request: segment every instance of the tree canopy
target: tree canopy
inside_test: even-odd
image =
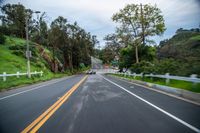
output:
[[[26,9],[23,5],[19,3],[20,4],[7,4],[2,6],[1,9],[2,14],[0,18],[1,18],[2,25],[0,27],[0,33],[6,35],[11,36],[15,36],[21,38],[25,38],[26,32],[24,27],[28,26],[28,32],[30,40],[46,47],[52,50],[54,63],[53,72],[62,71],[77,69],[81,66],[79,65],[89,66],[91,62],[89,57],[95,54],[94,50],[95,46],[99,43],[96,36],[89,33],[79,26],[77,22],[69,23],[65,17],[59,16],[54,20],[50,24],[50,28],[46,20],[47,15],[45,12],[35,11],[30,9]],[[57,62],[60,62],[62,65],[62,70],[58,70]],[[26,18],[29,21],[26,25]],[[35,12],[38,15],[34,15]]]
[[[160,9],[155,6],[157,5],[153,6],[148,4],[128,4],[125,8],[121,9],[118,13],[114,14],[112,18],[114,22],[118,22],[120,25],[118,28],[118,33],[124,36],[130,40],[132,44],[135,48],[135,52],[136,62],[137,64],[139,62],[138,51],[138,45],[142,44],[145,45],[148,40],[148,37],[156,35],[160,35],[164,32],[166,28],[165,27],[163,16],[162,17]]]

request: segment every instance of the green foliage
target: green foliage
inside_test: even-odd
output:
[[[5,43],[5,39],[6,39],[4,35],[1,33],[0,34],[0,44],[4,44]]]
[[[110,63],[114,62],[118,62],[116,58],[119,58],[120,52],[120,50],[122,47],[118,41],[118,38],[116,34],[111,34],[107,35],[104,39],[106,41],[106,45],[101,51],[100,53],[99,51],[100,58],[103,62],[104,63],[110,64]]]
[[[9,73],[16,73],[17,71],[22,72],[26,72],[26,65],[27,59],[26,61],[25,53],[26,47],[24,42],[26,41],[17,38],[9,37],[7,35],[5,45],[1,46],[0,49],[0,69],[0,73],[6,72]],[[31,65],[31,70],[34,71],[45,71],[47,70],[46,67],[43,69],[39,68],[34,64]],[[31,48],[33,54],[33,58],[35,58],[38,53],[38,52],[34,46],[33,48],[33,43],[30,48]],[[41,58],[40,56],[39,58]],[[48,70],[47,72],[49,72]]]
[[[153,61],[156,57],[156,47],[152,46],[144,45],[142,45],[138,47],[139,49],[139,56],[141,59],[141,61]]]
[[[84,63],[80,63],[80,67],[81,69],[86,67]]]
[[[33,78],[29,79],[25,76],[20,76],[20,78],[14,77],[7,77],[7,81],[5,83],[1,77],[0,81],[0,91],[12,87],[27,84],[31,84],[39,81],[43,81],[48,80],[54,78],[60,77],[77,73],[84,71],[88,68],[83,65],[85,64],[82,64],[82,68],[80,69],[74,70],[73,73],[68,71],[67,71],[63,73],[58,73],[54,74],[52,73],[50,68],[49,67],[48,60],[44,59],[41,55],[35,43],[30,42],[31,47],[31,51],[34,51],[33,57],[31,59],[31,71],[43,71],[45,74],[41,77],[37,75],[31,77]],[[10,37],[6,36],[6,40],[5,45],[0,45],[0,75],[4,72],[9,73],[14,73],[18,72],[22,73],[27,71],[27,60],[25,56],[24,57],[25,47],[25,40],[13,37]],[[51,58],[52,54],[48,49],[45,49],[45,54]]]
[[[33,18],[33,13],[41,13],[38,11],[34,12],[30,9],[26,9],[23,5],[19,4],[7,4],[2,6],[1,10],[2,14],[1,19],[2,26],[0,26],[0,33],[10,36],[14,36],[22,38],[26,37],[25,27],[28,27],[28,36],[30,40],[30,48],[33,57],[31,59],[32,62],[37,62],[39,56],[39,52],[44,52],[42,47],[40,51],[36,51],[36,44],[32,44],[32,41],[49,48],[52,52],[52,59],[46,54],[44,55],[48,63],[43,64],[48,64],[52,71],[57,72],[66,71],[68,68],[72,71],[75,67],[75,69],[79,69],[79,64],[83,62],[86,66],[90,65],[90,56],[94,54],[94,47],[98,42],[97,37],[87,32],[82,28],[75,22],[72,24],[68,23],[67,19],[61,16],[57,17],[51,24],[49,28],[45,19],[46,17],[46,13],[37,14],[37,18]],[[22,57],[23,53],[22,50],[25,42],[17,38],[12,39],[11,37],[6,40],[6,45],[9,44],[10,49],[14,55],[18,55]],[[51,64],[53,59],[53,65]]]
[[[129,45],[128,47],[124,48],[121,49],[120,54],[120,60],[119,67],[120,69],[124,68],[128,68],[133,64],[134,60],[134,54],[133,47]]]
[[[121,11],[115,14],[114,14],[112,18],[113,20],[122,24],[126,30],[129,28],[133,30],[132,33],[134,37],[136,37],[140,36],[143,38],[149,36],[159,35],[163,33],[165,30],[165,26],[163,17],[161,14],[161,10],[155,6],[153,6],[149,4],[141,5],[143,4],[137,5],[139,4],[127,4],[124,9],[120,10]]]
[[[71,69],[70,70],[72,71],[75,67],[77,70],[80,66],[78,65],[83,62],[87,67],[90,63],[90,57],[93,53],[94,55],[93,49],[96,43],[98,43],[96,36],[92,36],[79,26],[76,22],[73,24],[69,24],[66,19],[60,16],[58,18],[54,20],[51,24],[51,28],[49,31],[49,35],[48,39],[52,48],[53,53],[54,57],[57,53],[57,55],[61,55],[60,57],[63,62],[63,70]]]
[[[125,48],[122,48],[120,54],[120,68],[129,68],[136,62],[135,59],[135,47],[133,47],[129,45]],[[145,63],[145,61],[149,62],[154,60],[156,56],[156,48],[151,46],[145,45],[141,45],[137,48],[139,48],[139,56],[140,56],[142,61],[141,61],[143,65],[143,60]],[[141,63],[136,63],[139,64]]]
[[[178,29],[175,35],[171,38],[167,40],[161,41],[159,46],[158,47],[158,59],[160,60],[161,64],[164,62],[166,63],[168,59],[165,58],[171,58],[174,60],[172,61],[171,62],[171,66],[174,66],[173,69],[172,69],[167,72],[172,71],[171,73],[178,75],[183,75],[188,76],[192,74],[196,74],[200,75],[200,33],[198,29],[194,30],[192,29],[190,30]],[[161,68],[165,66],[165,64],[162,65]],[[168,64],[170,63],[169,61]]]
[[[37,17],[37,20],[33,20],[35,21],[35,25],[32,27],[31,32],[31,40],[44,46],[47,46],[48,44],[48,28],[46,20],[45,22],[46,14],[44,11],[40,16]]]
[[[191,40],[198,41],[200,41],[200,35],[195,35],[197,36],[193,36],[189,39]]]
[[[138,52],[138,46],[142,44],[144,45],[150,40],[146,39],[150,36],[160,35],[166,30],[163,17],[161,14],[161,10],[155,6],[153,6],[149,4],[143,4],[145,5],[139,4],[141,5],[135,4],[129,4],[127,5],[117,13],[113,15],[112,20],[113,18],[113,21],[120,23],[120,27],[117,28],[117,31],[118,37],[119,35],[122,40],[122,42],[127,42],[128,40],[128,43],[135,47],[135,53],[136,63],[140,62],[139,61]]]
[[[158,60],[160,61],[155,61],[155,71],[153,72],[160,74],[171,73],[169,74],[176,75],[182,75],[180,70],[182,69],[180,68],[184,66],[181,66],[181,63],[172,58],[165,58],[167,59]]]
[[[155,69],[154,64],[150,63],[152,62],[145,61],[141,61],[141,62],[133,64],[130,68],[131,71],[137,73],[151,73],[155,72]]]
[[[2,14],[3,12],[2,19],[2,23],[3,27],[9,27],[9,30],[6,30],[10,32],[9,34],[16,35],[18,37],[26,38],[25,37],[25,20],[26,16],[30,18],[31,18],[32,14],[32,11],[30,9],[26,9],[23,5],[19,4],[5,4],[7,5],[3,5],[2,9],[1,7]],[[6,29],[7,28],[4,28],[4,32]]]
[[[8,47],[10,51],[11,50],[24,50],[25,52],[25,46],[19,45],[12,45]]]

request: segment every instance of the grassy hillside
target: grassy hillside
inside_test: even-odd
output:
[[[185,32],[180,32],[176,34],[171,38],[167,40],[161,42],[160,45],[159,51],[159,55],[161,58],[164,57],[171,57],[177,59],[185,60],[188,61],[192,60],[199,61],[200,59],[200,32],[188,31],[183,31]]]
[[[171,38],[160,42],[160,44],[158,50],[158,57],[160,60],[171,59],[169,65],[172,66],[174,65],[176,67],[173,69],[177,71],[172,72],[177,75],[183,75],[188,76],[192,74],[198,74],[200,77],[200,33],[199,31],[189,30],[183,30],[178,32]]]
[[[58,74],[54,75],[51,71],[51,66],[52,56],[51,52],[40,45],[32,42],[28,42],[30,43],[30,50],[32,51],[31,66],[31,72],[36,71],[42,71],[44,72],[44,76],[40,77],[41,76],[32,76],[32,78],[28,80],[26,76],[22,76],[18,79],[17,77],[7,77],[7,81],[3,83],[3,79],[1,76],[0,81],[0,91],[3,89],[19,85],[33,83],[39,81],[46,80],[50,79],[54,77],[59,77],[65,75],[63,74]],[[0,44],[0,71],[1,75],[4,72],[8,73],[25,72],[27,71],[27,60],[25,56],[26,46],[26,41],[22,39],[11,37],[6,36],[6,40],[4,44]]]

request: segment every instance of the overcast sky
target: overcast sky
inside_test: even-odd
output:
[[[117,12],[121,9],[127,4],[133,3],[137,4],[141,3],[154,5],[155,4],[160,8],[164,17],[167,29],[164,34],[160,37],[154,37],[155,41],[159,44],[159,41],[170,37],[174,35],[176,29],[181,28],[195,28],[199,27],[200,23],[200,0],[4,0],[4,4],[7,3],[16,3],[20,2],[22,4],[27,8],[34,10],[45,11],[48,16],[47,20],[49,23],[53,20],[58,16],[62,16],[68,19],[68,21],[72,23],[75,21],[88,32],[94,35],[97,35],[98,39],[100,42],[101,46],[104,46],[104,42],[103,39],[106,35],[110,33],[114,33],[116,25],[111,19],[112,15]]]

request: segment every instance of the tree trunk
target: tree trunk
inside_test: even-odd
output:
[[[72,67],[71,56],[70,58],[70,53],[68,53],[67,57],[68,55],[68,63],[69,67],[68,67],[70,70],[71,72]]]
[[[56,70],[56,66],[55,53],[55,47],[53,45],[53,71],[55,74]]]
[[[136,59],[136,63],[139,63],[138,50],[138,46],[136,44],[135,49],[135,53]]]
[[[69,58],[70,60],[70,68],[73,72],[73,64],[72,55],[72,51],[69,57],[71,58]]]
[[[70,63],[69,57],[69,53],[68,52],[64,52],[63,54],[64,62],[64,66],[63,64],[64,70],[65,70],[70,68],[70,64],[69,61]]]

